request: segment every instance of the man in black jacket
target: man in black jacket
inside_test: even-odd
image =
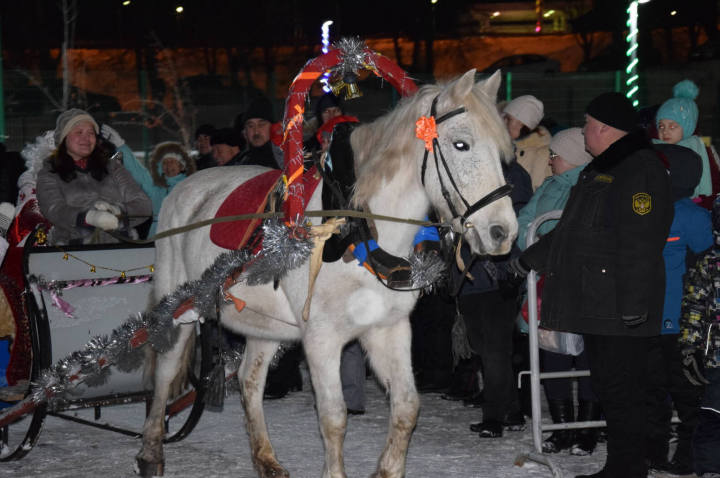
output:
[[[583,334],[590,364],[591,380],[605,414],[608,426],[608,453],[606,465],[600,472],[579,478],[646,478],[644,430],[646,418],[645,395],[647,356],[646,338],[657,335],[661,325],[665,285],[663,251],[674,215],[673,196],[668,173],[649,143],[635,134],[637,114],[629,99],[618,93],[606,93],[594,99],[586,108],[586,124],[583,131],[587,151],[595,157],[582,173],[570,196],[558,225],[512,263],[508,272],[523,278],[530,269],[545,273],[546,281],[542,299],[541,320],[543,327]]]
[[[242,151],[243,139],[240,133],[231,128],[220,128],[211,136],[210,145],[211,143],[213,157],[218,166],[233,166],[242,164]]]
[[[239,165],[254,165],[263,166],[275,169],[280,169],[282,162],[282,158],[279,148],[274,148],[271,139],[271,125],[275,123],[271,101],[266,97],[258,97],[253,100],[243,116],[243,122],[244,128],[243,133],[248,143],[248,149],[241,153]]]

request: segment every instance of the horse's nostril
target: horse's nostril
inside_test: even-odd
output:
[[[506,230],[503,226],[495,225],[490,227],[490,235],[492,239],[496,242],[501,242],[507,238],[508,234]]]

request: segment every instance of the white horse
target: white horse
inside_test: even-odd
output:
[[[309,265],[291,271],[275,291],[272,284],[248,288],[242,281],[231,289],[232,294],[248,302],[241,314],[229,307],[221,316],[222,325],[247,337],[245,356],[238,373],[254,465],[262,478],[290,476],[277,459],[268,435],[261,401],[269,364],[281,341],[302,341],[310,369],[325,450],[323,478],[345,478],[343,447],[347,418],[339,372],[342,347],[351,340],[359,339],[381,384],[386,387],[392,402],[388,438],[373,477],[394,478],[404,477],[407,447],[418,416],[419,402],[411,369],[409,316],[418,296],[416,292],[399,292],[383,287],[371,273],[356,264],[340,261],[324,264],[318,276],[308,322],[301,317],[308,290]],[[474,83],[475,69],[446,85],[426,85],[387,115],[370,124],[357,127],[350,138],[356,161],[357,179],[353,204],[367,204],[374,214],[421,220],[432,206],[445,219],[453,218],[447,203],[442,196],[439,175],[447,186],[450,180],[442,166],[438,172],[431,154],[422,183],[421,173],[425,143],[415,137],[415,122],[422,116],[429,116],[433,99],[437,98],[437,117],[464,105],[466,111],[438,125],[439,143],[460,193],[471,204],[505,184],[500,162],[513,160],[512,144],[494,103],[500,83],[499,72],[486,81]],[[227,196],[242,183],[267,170],[258,166],[233,168],[215,168],[196,174],[178,185],[164,203],[159,220],[160,231],[212,218]],[[196,280],[223,250],[210,242],[207,229],[201,229],[157,241],[156,248],[155,298],[159,299],[185,281]],[[164,461],[162,447],[165,407],[173,381],[178,377],[195,326],[183,324],[179,342],[174,349],[157,357],[153,406],[144,426],[142,448],[136,459],[141,473],[147,476],[162,472]],[[508,253],[517,233],[517,223],[509,197],[503,197],[469,216],[470,226],[453,220],[455,231],[462,234],[474,252],[495,255]],[[379,246],[392,255],[405,256],[411,251],[417,226],[376,220]],[[459,195],[451,187],[450,200],[461,215],[466,209]],[[306,208],[313,210],[322,209],[319,186]]]

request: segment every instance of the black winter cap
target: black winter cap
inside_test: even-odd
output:
[[[225,144],[229,146],[236,146],[242,148],[244,144],[244,138],[237,131],[232,128],[227,127],[218,129],[211,137],[211,145]]]
[[[340,108],[344,115],[345,112],[342,100],[335,95],[331,92],[327,92],[320,97],[317,101],[315,108],[315,115],[318,121],[318,126],[323,125],[322,114],[325,110],[329,108],[336,107]]]
[[[631,133],[636,131],[638,126],[638,114],[631,102],[625,95],[615,92],[609,92],[600,95],[591,101],[587,107],[585,113],[602,123],[625,132]]]
[[[202,125],[201,125],[196,129],[194,137],[197,138],[201,135],[204,135],[211,136],[217,131],[215,127],[209,124],[204,124]]]
[[[275,123],[272,104],[267,97],[261,96],[253,99],[243,116],[243,123],[244,123],[251,119],[262,119],[271,123]]]

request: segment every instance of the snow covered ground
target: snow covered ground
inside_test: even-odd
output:
[[[481,418],[481,412],[463,407],[461,403],[441,400],[439,394],[421,395],[421,414],[410,445],[407,462],[407,478],[446,478],[552,477],[548,467],[528,461],[523,467],[512,466],[516,455],[531,448],[532,438],[530,428],[520,432],[506,432],[503,438],[482,440],[468,429],[469,424]],[[49,416],[37,446],[22,461],[0,464],[0,474],[3,478],[28,477],[57,478],[108,478],[133,476],[134,457],[140,447],[140,440]],[[165,446],[165,477],[206,478],[257,478],[252,466],[239,395],[227,396],[223,413],[205,412],[196,429],[182,442]],[[323,467],[323,449],[307,370],[303,370],[306,389],[282,400],[265,402],[269,432],[279,459],[294,478],[319,477]],[[372,473],[385,441],[389,415],[389,405],[384,394],[372,380],[367,380],[368,406],[365,416],[349,416],[345,448],[346,471],[349,477],[367,477]],[[576,457],[565,453],[554,455],[566,477],[599,470],[605,460],[605,445],[601,443],[592,457]],[[140,430],[144,415],[143,403],[103,408],[102,421]],[[72,412],[87,419],[92,418],[93,410]]]

